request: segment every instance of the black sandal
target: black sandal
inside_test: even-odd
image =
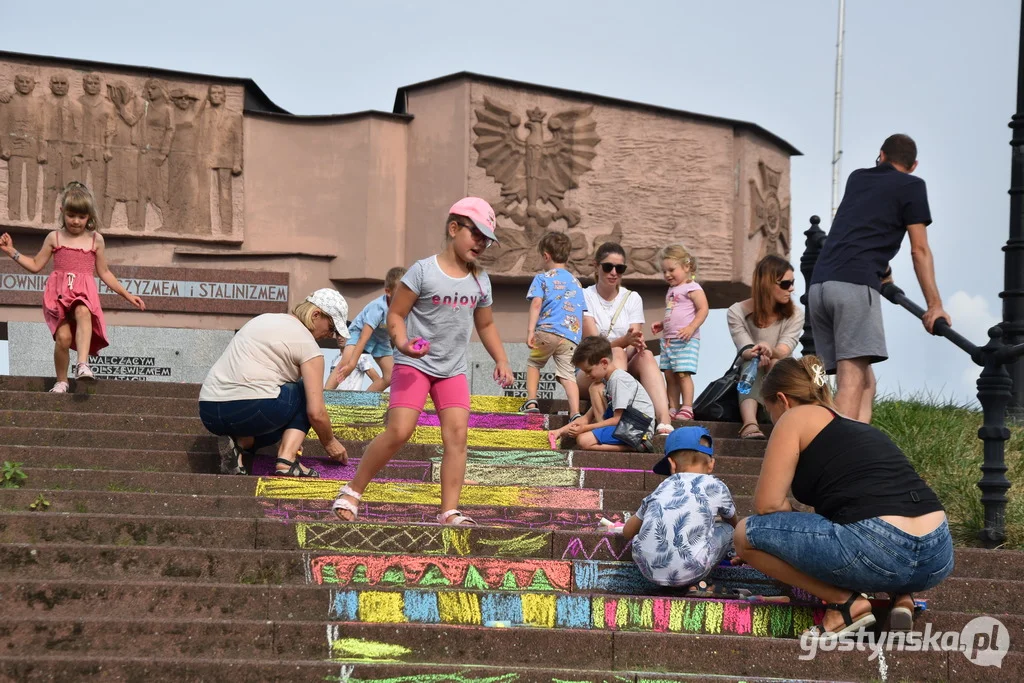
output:
[[[220,446],[221,469],[221,473],[232,475],[248,475],[252,468],[255,454],[240,447],[234,437],[227,436],[223,438],[228,441]]]
[[[298,458],[294,461],[290,461],[283,458],[276,458],[276,464],[284,464],[290,467],[286,470],[279,470],[275,469],[274,476],[289,476],[303,478],[320,478],[319,472],[308,468],[304,471]]]
[[[519,412],[524,413],[539,413],[539,402],[535,399],[529,399],[522,405]]]
[[[855,621],[853,620],[851,612],[852,605],[860,598],[868,599],[866,595],[854,592],[844,604],[834,603],[825,603],[823,606],[826,611],[831,610],[839,611],[842,615],[844,624],[843,628],[835,632],[825,631],[822,624],[816,625],[808,629],[805,633],[823,639],[835,638],[843,634],[855,632],[873,626],[876,622],[876,618],[871,610]]]

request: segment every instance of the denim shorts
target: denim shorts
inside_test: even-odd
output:
[[[745,522],[747,541],[751,547],[779,558],[806,574],[832,585],[858,592],[912,593],[927,590],[937,585],[952,572],[954,566],[953,545],[948,526],[945,521],[932,532],[920,537],[909,534],[878,518],[872,518],[849,524],[836,524],[818,514],[798,512],[779,512],[748,517]]]
[[[278,397],[271,399],[249,399],[221,402],[199,401],[199,415],[206,429],[217,436],[255,437],[254,451],[279,442],[286,429],[297,429],[307,433],[310,427],[303,381],[282,384]]]

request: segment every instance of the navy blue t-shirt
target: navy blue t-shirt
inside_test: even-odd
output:
[[[908,225],[917,224],[929,225],[931,221],[925,182],[920,178],[897,170],[887,162],[875,167],[855,170],[849,177],[844,195],[812,275],[811,284],[833,281],[867,285],[880,290],[882,276],[891,260],[900,249]]]

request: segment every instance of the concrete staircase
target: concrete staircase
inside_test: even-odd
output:
[[[215,442],[197,418],[197,385],[99,381],[94,394],[47,395],[50,379],[0,377],[0,461],[20,462],[29,479],[21,489],[0,489],[0,680],[321,681],[500,683],[540,681],[928,681],[1023,680],[1024,593],[1020,577],[1024,553],[960,550],[955,575],[929,594],[918,628],[957,632],[979,614],[995,616],[1011,631],[1011,647],[1000,668],[979,668],[958,652],[889,652],[873,660],[868,651],[823,652],[804,660],[797,636],[822,616],[814,600],[745,567],[721,567],[712,575],[715,585],[748,591],[750,599],[699,598],[649,585],[636,570],[622,537],[597,531],[600,517],[621,521],[661,479],[649,471],[659,455],[550,450],[544,430],[565,421],[551,401],[541,405],[549,414],[518,415],[519,399],[474,396],[469,438],[471,453],[462,509],[482,524],[476,528],[443,528],[435,524],[440,435],[436,416],[425,412],[412,440],[367,491],[358,523],[337,523],[328,506],[352,472],[365,442],[380,430],[384,407],[378,394],[328,393],[332,421],[354,457],[345,468],[326,459],[316,441],[307,441],[304,462],[322,473],[320,481],[271,478],[272,457],[260,456],[253,477],[219,476]],[[716,471],[731,488],[741,514],[749,514],[764,443],[735,440],[736,424],[710,424],[719,456]]]

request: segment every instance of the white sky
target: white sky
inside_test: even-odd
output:
[[[0,2],[5,50],[253,78],[274,102],[297,114],[341,113],[369,109],[391,110],[397,87],[463,70],[756,122],[805,152],[792,162],[793,263],[798,264],[809,215],[829,216],[833,89],[837,2],[822,0],[699,2],[522,1],[517,3],[437,2],[251,2],[244,5],[180,0],[174,3],[99,2]],[[930,230],[940,290],[957,329],[978,343],[986,340],[985,329],[1001,317],[1002,247],[1007,239],[1010,156],[1008,121],[1014,112],[1020,3],[1015,0],[988,0],[984,2],[859,0],[847,4],[843,179],[855,168],[872,164],[882,140],[893,131],[911,134],[919,145],[919,175],[927,180],[934,223]],[[973,395],[974,374],[965,355],[943,340],[928,337],[910,315],[886,303],[885,318],[891,360],[876,367],[882,392],[925,392],[967,400]],[[698,387],[718,375],[731,358],[730,345],[707,343],[728,336],[722,310],[706,322]],[[898,284],[922,302],[906,246],[893,264]],[[7,359],[0,345],[0,370]]]

